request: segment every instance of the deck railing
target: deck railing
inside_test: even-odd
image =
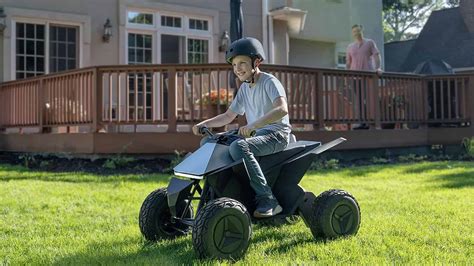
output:
[[[15,81],[0,83],[0,129],[34,127],[45,129],[55,127],[89,126],[89,132],[96,132],[111,125],[167,125],[167,132],[175,132],[178,124],[192,124],[225,111],[233,99],[238,85],[229,66],[225,64],[207,64],[203,65],[145,65],[135,66],[127,65],[91,67]],[[316,130],[331,127],[338,129],[337,125],[368,124],[374,129],[389,128],[396,124],[414,124],[418,126],[450,126],[454,125],[463,126],[472,124],[472,103],[468,102],[474,90],[473,74],[462,74],[438,76],[424,76],[404,74],[386,73],[381,77],[369,72],[364,72],[271,65],[264,65],[261,69],[276,76],[286,89],[291,123],[310,126]]]

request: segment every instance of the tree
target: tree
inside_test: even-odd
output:
[[[446,0],[446,6],[449,7],[455,7],[459,6],[460,2],[460,0]]]
[[[416,38],[419,32],[431,13],[431,11],[442,7],[451,2],[455,4],[456,0],[383,0],[383,15],[384,37],[385,42],[404,40]]]

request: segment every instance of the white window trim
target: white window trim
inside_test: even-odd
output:
[[[4,65],[10,65],[10,68],[4,68],[4,81],[12,80],[16,80],[16,23],[28,23],[45,25],[45,74],[49,74],[49,24],[79,27],[78,28],[79,34],[77,43],[78,45],[78,67],[80,68],[89,65],[90,55],[90,35],[91,21],[89,16],[36,10],[6,7],[5,12],[7,15],[7,27],[4,33],[4,61]]]
[[[153,42],[152,61],[154,64],[161,63],[161,34],[185,37],[185,62],[188,63],[188,58],[187,54],[188,50],[187,43],[188,38],[206,40],[208,41],[208,62],[214,62],[214,45],[215,39],[214,28],[217,16],[210,16],[199,14],[200,13],[195,14],[187,12],[178,12],[166,10],[159,8],[154,9],[150,8],[127,7],[124,7],[125,19],[125,28],[123,41],[125,42],[124,49],[121,53],[123,56],[123,63],[128,65],[128,34],[131,33],[153,34]],[[138,24],[128,22],[128,12],[132,12],[153,13],[154,25]],[[167,16],[180,17],[182,21],[180,28],[161,26],[161,16]],[[189,29],[189,19],[208,20],[208,30],[201,30]]]

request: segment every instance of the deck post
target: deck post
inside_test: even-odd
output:
[[[93,119],[92,132],[97,133],[101,129],[102,109],[102,76],[102,72],[97,68],[98,67],[94,68],[93,81],[92,105],[92,111]]]

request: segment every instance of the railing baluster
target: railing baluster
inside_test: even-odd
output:
[[[168,89],[168,132],[176,132],[177,127],[176,114],[176,87],[177,83],[176,78],[176,68],[170,68],[168,74],[169,74]]]

